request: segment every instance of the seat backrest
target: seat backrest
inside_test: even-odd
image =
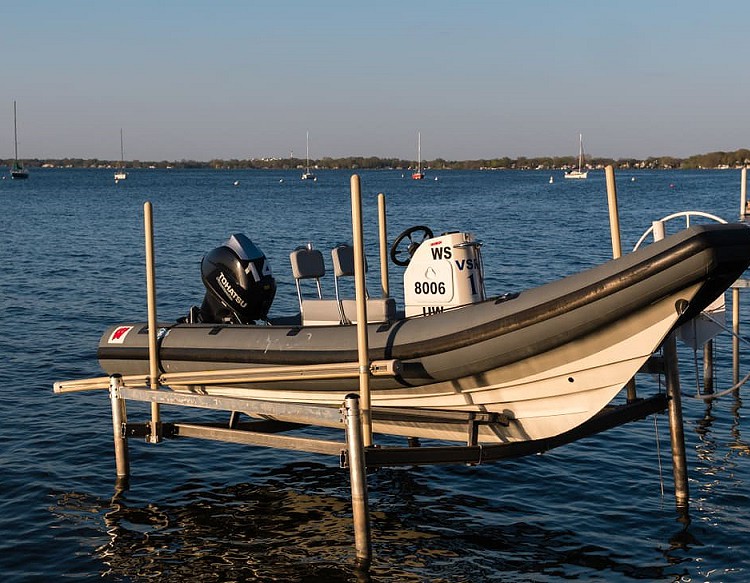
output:
[[[338,244],[331,252],[333,265],[335,290],[337,300],[341,299],[339,284],[339,278],[344,277],[352,277],[355,275],[354,250],[352,246],[347,244]],[[367,272],[367,263],[365,259],[365,272]],[[366,289],[366,297],[370,297]]]
[[[334,275],[336,278],[346,276],[354,276],[355,272],[354,259],[354,252],[353,247],[347,244],[340,244],[331,250],[334,271]]]
[[[298,247],[290,254],[290,259],[292,266],[293,275],[296,280],[313,278],[319,279],[325,275],[325,266],[321,250],[313,249],[311,244],[307,245]]]
[[[320,280],[325,274],[325,265],[321,251],[313,248],[311,243],[307,245],[298,247],[290,253],[290,259],[293,275],[295,279],[300,307],[302,310],[302,294],[300,282],[306,279],[314,279],[316,284],[318,299],[322,299],[322,291]]]

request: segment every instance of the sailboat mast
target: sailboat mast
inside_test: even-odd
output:
[[[418,172],[421,172],[421,132],[418,132]]]
[[[582,138],[582,134],[579,134],[579,160],[578,169],[580,173],[582,171],[583,163],[583,151]]]
[[[120,131],[121,151],[121,166],[124,166],[124,155],[123,136],[123,131],[121,127]]]
[[[417,166],[416,170],[412,174],[412,179],[416,180],[420,180],[424,178],[424,173],[422,172],[421,161],[421,132],[418,131],[418,159]]]
[[[14,153],[15,159],[17,162],[18,158],[17,135],[16,103],[15,99],[13,103],[14,109],[14,146],[15,148]]]
[[[306,170],[309,171],[309,131],[307,131],[306,134]]]

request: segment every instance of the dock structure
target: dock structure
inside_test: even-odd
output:
[[[257,400],[189,392],[190,387],[219,382],[247,382],[265,380],[270,371],[262,369],[161,374],[153,363],[158,362],[157,343],[152,344],[150,375],[125,377],[118,374],[92,379],[54,383],[55,394],[91,390],[108,390],[111,403],[115,463],[118,485],[127,487],[130,474],[129,440],[134,438],[155,444],[174,439],[192,438],[336,456],[342,469],[349,470],[356,570],[367,571],[372,563],[372,538],[366,474],[372,468],[443,464],[475,465],[540,453],[656,413],[669,412],[676,505],[679,512],[686,512],[689,498],[675,337],[671,335],[664,344],[661,355],[653,355],[639,372],[664,374],[666,390],[649,397],[638,397],[634,382],[628,385],[624,404],[608,406],[588,421],[569,431],[551,438],[490,444],[479,442],[480,427],[507,424],[509,420],[498,414],[424,409],[405,409],[371,406],[369,394],[369,378],[374,375],[395,375],[399,369],[398,361],[368,362],[366,348],[359,351],[359,361],[317,368],[298,366],[276,367],[272,374],[291,377],[314,374],[319,379],[360,378],[360,392],[347,395],[339,407]],[[415,438],[407,438],[404,446],[379,446],[374,443],[371,424],[380,420],[421,421],[455,425],[466,435],[465,443],[424,443]],[[361,224],[358,176],[352,179],[355,248],[362,260],[357,262],[359,322],[366,323]],[[151,228],[151,206],[144,206],[146,222],[148,308],[151,333],[156,334],[155,280]],[[207,409],[227,412],[227,422],[163,421],[161,407],[177,407],[181,410]],[[127,418],[126,407],[127,400],[151,404],[151,421],[134,421]],[[740,281],[732,288],[734,333],[739,331],[739,289],[747,286]],[[295,430],[320,426],[341,428],[331,430],[332,438],[310,437]],[[384,205],[380,194],[381,237],[385,232]],[[387,272],[383,277],[383,294],[388,294]],[[739,352],[735,339],[735,371]],[[170,382],[184,390],[174,391],[169,388]],[[218,381],[210,375],[224,375]]]
[[[372,420],[416,415],[436,422],[462,424],[468,437],[465,444],[445,445],[428,445],[411,439],[404,447],[365,445],[359,394],[349,394],[339,408],[263,401],[177,392],[163,386],[153,389],[150,384],[127,386],[120,374],[109,377],[116,474],[120,487],[127,487],[130,475],[129,439],[158,443],[173,439],[193,438],[336,456],[342,469],[349,469],[356,567],[367,571],[372,560],[370,515],[367,491],[367,471],[374,468],[442,464],[462,464],[475,465],[540,453],[623,424],[666,410],[670,400],[662,393],[621,405],[608,407],[583,425],[553,438],[497,444],[482,444],[477,441],[478,427],[484,424],[503,423],[496,416],[469,412],[460,414],[426,410],[407,412],[375,407],[371,411]],[[227,412],[227,423],[176,421],[160,421],[157,429],[151,421],[130,421],[126,414],[126,401],[145,402],[154,406],[208,409]],[[318,425],[338,423],[342,430],[335,439],[285,434],[290,431]],[[71,382],[56,384],[55,392],[64,393],[101,388],[90,383],[83,386]],[[299,419],[297,423],[259,419],[260,416]],[[251,420],[240,422],[237,415],[247,415]],[[159,433],[157,441],[152,438],[156,429]]]

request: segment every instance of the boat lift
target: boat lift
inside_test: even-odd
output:
[[[130,471],[128,444],[129,438],[140,438],[155,443],[174,438],[196,438],[338,456],[341,468],[348,469],[350,476],[356,569],[367,572],[372,560],[371,528],[366,475],[370,468],[459,463],[471,465],[540,453],[617,426],[668,410],[677,508],[686,513],[688,502],[687,471],[675,337],[671,335],[663,346],[662,356],[653,355],[640,372],[664,373],[667,391],[647,398],[637,398],[634,382],[627,389],[627,401],[620,405],[611,405],[580,426],[553,438],[497,444],[484,444],[477,442],[480,425],[507,424],[508,420],[501,414],[418,409],[408,410],[385,407],[371,407],[369,380],[372,375],[397,375],[398,361],[368,361],[366,325],[365,275],[360,185],[359,176],[352,175],[351,186],[358,337],[358,362],[329,365],[295,366],[233,371],[159,374],[158,367],[152,208],[150,201],[144,204],[150,367],[150,374],[124,377],[120,375],[54,383],[54,393],[67,393],[97,389],[109,391],[118,487],[127,488]],[[168,386],[268,380],[268,374],[275,377],[359,378],[359,394],[348,394],[340,407],[284,403],[172,391]],[[466,433],[466,444],[426,445],[411,437],[405,447],[377,446],[373,443],[372,421],[381,419],[416,420],[460,425]],[[163,422],[159,411],[162,405],[218,410],[230,413],[228,423]],[[388,297],[385,206],[384,194],[378,195],[382,295]],[[339,425],[343,430],[343,439],[326,439],[284,434],[288,431],[316,425]],[[139,401],[151,404],[151,420],[143,422],[128,421],[125,401]],[[611,218],[617,216],[613,171],[608,166],[607,179]],[[619,252],[619,225],[612,219],[613,252]],[[264,416],[293,420],[283,422],[260,418]],[[240,413],[255,419],[240,422]],[[211,375],[225,375],[219,380]]]

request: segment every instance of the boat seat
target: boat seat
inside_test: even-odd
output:
[[[354,255],[353,246],[346,244],[339,244],[331,251],[333,265],[336,299],[340,314],[340,320],[341,324],[356,323],[356,299],[342,299],[339,280],[343,277],[351,277],[355,276]],[[373,323],[392,321],[396,316],[395,300],[391,298],[370,298],[366,289],[367,315],[368,322]],[[367,271],[367,263],[365,259],[365,271]]]
[[[333,299],[324,299],[320,279],[325,276],[326,271],[322,251],[313,248],[312,243],[298,247],[290,254],[290,260],[297,290],[302,325],[327,325],[340,323],[340,315],[338,302]],[[302,285],[303,280],[315,280],[316,295],[311,298],[303,296]]]
[[[298,247],[290,253],[290,260],[292,268],[292,272],[295,280],[300,308],[303,301],[301,285],[302,280],[315,279],[318,299],[322,299],[322,291],[320,280],[325,274],[325,265],[321,251],[313,248],[311,242],[306,245]]]
[[[310,243],[296,248],[290,255],[291,264],[297,290],[302,325],[313,325],[352,324],[357,322],[356,299],[341,299],[338,278],[354,275],[354,263],[353,248],[348,245],[337,246],[332,252],[336,293],[336,299],[324,299],[320,281],[326,272],[323,256],[320,250],[314,249]],[[367,317],[369,323],[381,323],[396,320],[396,307],[394,298],[367,298]],[[311,298],[303,296],[302,280],[315,280],[317,295]]]

